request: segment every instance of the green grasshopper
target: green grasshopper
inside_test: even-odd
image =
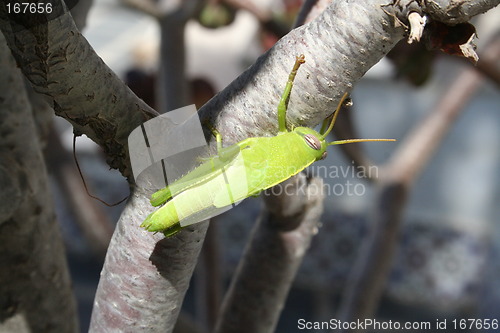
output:
[[[356,142],[379,141],[395,141],[391,139],[355,139],[326,142],[326,138],[334,126],[341,107],[347,96],[347,92],[342,97],[326,131],[328,118],[325,120],[321,132],[305,127],[296,127],[290,132],[286,127],[286,114],[288,101],[295,77],[300,66],[305,62],[304,55],[299,55],[296,59],[278,106],[278,117],[279,133],[273,137],[254,137],[248,138],[223,149],[221,135],[216,129],[210,128],[217,141],[217,155],[206,159],[202,164],[166,187],[154,193],[150,201],[153,206],[163,206],[148,216],[140,226],[151,232],[162,232],[168,237],[182,230],[181,221],[191,218],[201,212],[229,207],[246,198],[257,195],[262,191],[280,183],[303,170],[314,162],[326,158],[328,146]]]

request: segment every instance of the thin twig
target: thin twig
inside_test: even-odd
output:
[[[50,148],[46,150],[45,154],[47,163],[64,195],[64,200],[70,209],[75,219],[85,238],[92,250],[100,259],[104,257],[113,232],[113,224],[102,209],[102,206],[96,204],[81,185],[81,180],[72,163],[70,155],[63,147],[58,134],[54,127],[51,126],[48,137],[48,144]]]
[[[80,167],[76,153],[76,135],[73,135],[72,150],[73,148],[73,156],[75,163],[76,166],[81,177],[82,182],[86,192],[89,197],[96,200],[109,207],[117,206],[118,205],[125,201],[128,197],[128,196],[125,197],[116,202],[111,204],[103,200],[98,197],[91,194],[90,193],[86,182]]]

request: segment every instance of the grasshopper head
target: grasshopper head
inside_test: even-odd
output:
[[[293,130],[297,134],[303,139],[305,143],[308,148],[308,152],[313,155],[316,160],[320,160],[326,158],[327,154],[327,147],[328,145],[324,138],[316,131],[310,128],[304,127],[298,127]]]

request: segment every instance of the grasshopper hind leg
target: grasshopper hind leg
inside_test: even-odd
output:
[[[164,237],[171,237],[180,232],[183,228],[180,224],[175,224],[175,225],[161,232],[166,236]]]

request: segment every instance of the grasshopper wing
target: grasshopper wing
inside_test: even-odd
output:
[[[218,208],[223,207],[246,198],[257,194],[264,190],[276,185],[296,174],[314,162],[316,160],[308,156],[300,156],[300,149],[290,147],[289,140],[285,136],[280,137],[252,138],[257,140],[248,139],[239,143],[241,150],[240,156],[232,162],[230,166],[225,173],[227,180],[227,190],[218,192],[214,198],[214,206]],[[295,158],[295,163],[291,164],[283,164],[283,161],[288,161]]]
[[[255,145],[255,138],[250,138],[238,143],[242,152],[234,159],[228,167],[223,170],[227,185],[226,190],[220,191],[215,195],[213,203],[216,208],[221,208],[231,205],[248,197],[259,193],[266,188],[266,172],[268,168],[268,160],[265,155],[259,153],[254,149]]]
[[[217,156],[206,159],[206,161],[188,173],[166,187],[152,194],[150,202],[154,206],[159,206],[169,200],[174,196],[182,192],[214,178],[222,173],[223,168],[231,163],[240,151],[240,147],[237,145],[233,145],[222,149],[221,153]]]

